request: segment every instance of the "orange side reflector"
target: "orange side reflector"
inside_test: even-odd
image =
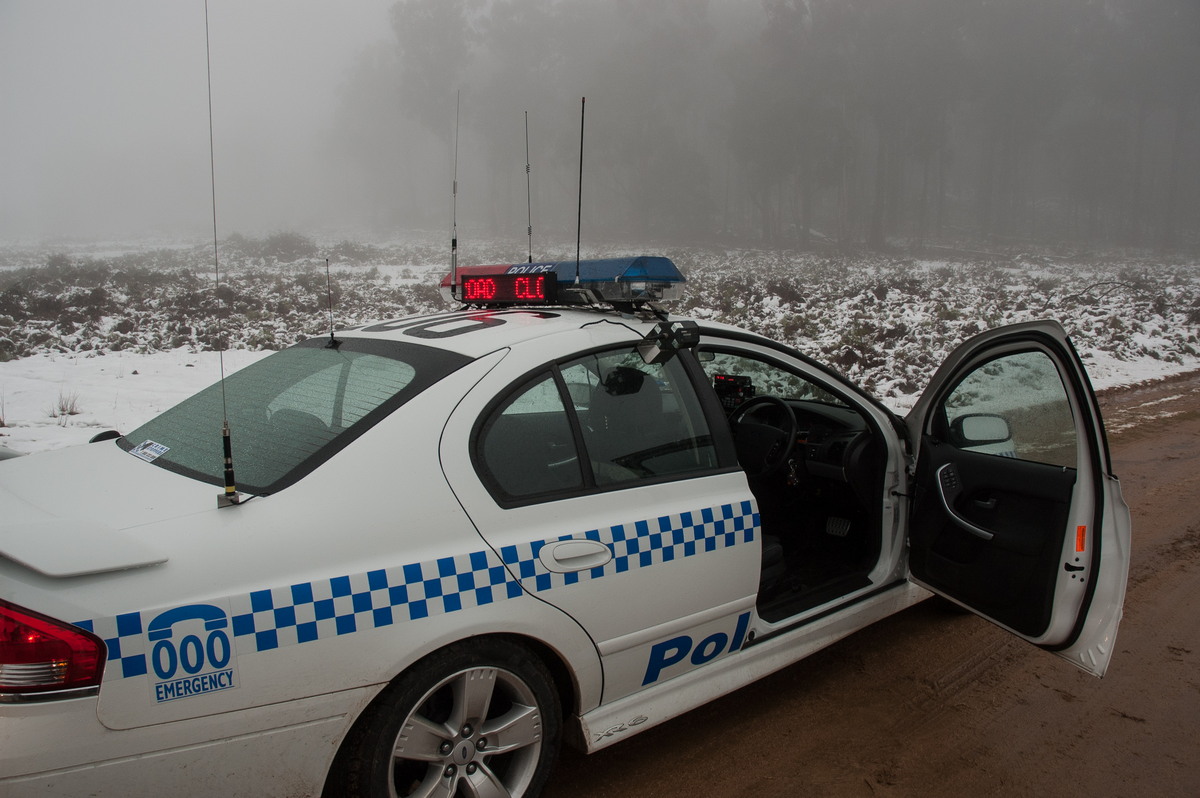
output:
[[[1086,543],[1087,529],[1086,525],[1078,525],[1076,532],[1076,552],[1079,553],[1086,551]]]

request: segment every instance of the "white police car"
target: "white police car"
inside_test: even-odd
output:
[[[677,291],[682,278],[666,258],[467,268],[443,283],[467,308],[338,331],[265,358],[118,439],[6,461],[0,471],[0,795],[532,795],[542,787],[562,739],[593,752],[768,674],[937,591],[1098,676],[1111,658],[1126,580],[1131,524],[1110,464],[1100,413],[1079,359],[1057,323],[1040,322],[988,332],[953,353],[909,417],[900,419],[835,373],[786,346],[729,326],[668,320],[651,302]],[[228,419],[238,492],[228,488],[219,438]]]

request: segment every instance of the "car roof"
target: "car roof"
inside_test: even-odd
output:
[[[463,309],[441,313],[410,316],[382,322],[376,322],[334,332],[336,338],[386,340],[430,346],[477,358],[494,351],[551,335],[606,321],[623,326],[640,335],[649,331],[659,320],[654,318],[645,319],[611,311],[550,306],[546,307],[491,309]]]

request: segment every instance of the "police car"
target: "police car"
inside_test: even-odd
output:
[[[540,791],[563,741],[590,752],[618,742],[809,655],[866,625],[938,593],[1100,676],[1110,661],[1126,583],[1131,523],[1110,463],[1100,412],[1079,358],[1058,323],[1036,322],[987,332],[954,351],[907,418],[900,418],[835,372],[787,346],[731,326],[672,318],[661,305],[680,290],[683,277],[665,257],[461,268],[442,283],[462,309],[348,328],[271,355],[122,436],[0,464],[0,795],[533,795]]]

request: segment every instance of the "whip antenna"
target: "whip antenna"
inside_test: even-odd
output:
[[[333,307],[333,301],[330,270],[330,261],[328,257],[325,259],[327,282],[327,293],[329,312],[329,333],[330,341],[326,348],[337,348],[341,343],[334,338],[335,327]]]
[[[531,182],[530,173],[531,171],[529,149],[529,139],[528,112],[525,110],[525,140],[526,150],[527,198],[528,228],[527,226],[529,245],[528,263],[532,263],[532,232],[531,209]]]
[[[578,204],[577,217],[577,242],[576,265],[576,274],[575,281],[576,285],[580,285],[580,240],[581,218],[583,165],[584,143],[584,129],[585,107],[586,97],[581,98],[581,121],[579,179]]]
[[[458,245],[457,238],[456,213],[457,195],[457,173],[458,151],[459,121],[459,111],[461,91],[456,94],[456,117],[454,147],[452,191],[452,230],[451,253],[451,287],[452,295],[457,296],[458,289],[457,282],[457,249]]]
[[[218,495],[218,508],[240,504],[241,497],[236,488],[233,465],[231,437],[226,398],[224,361],[225,331],[222,319],[224,304],[220,292],[220,279],[215,180],[215,153],[213,127],[211,74],[211,54],[207,0],[205,1],[206,66],[210,152],[210,181],[212,200],[215,292],[218,304],[217,323],[222,409],[222,443],[224,462],[224,492]]]

